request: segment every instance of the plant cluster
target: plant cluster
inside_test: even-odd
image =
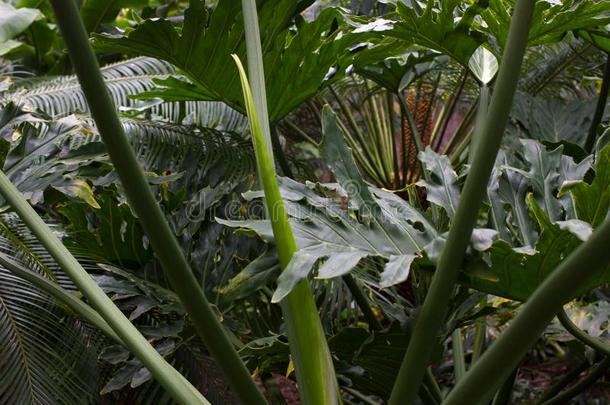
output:
[[[610,86],[610,2],[590,0],[430,0],[426,1],[198,0],[2,0],[0,12],[0,404],[178,403],[183,404],[418,404],[609,402],[605,381],[610,362],[610,248],[610,116],[606,108]],[[547,370],[543,385],[531,375]]]

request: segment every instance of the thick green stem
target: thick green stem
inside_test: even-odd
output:
[[[564,304],[572,298],[575,292],[585,284],[588,279],[604,269],[610,262],[610,250],[607,245],[610,238],[610,221],[605,221],[593,234],[588,241],[579,246],[558,268],[554,270],[525,303],[506,331],[497,339],[451,393],[447,399],[447,404],[475,403],[488,399],[531,347],[536,341],[547,325],[560,310]]]
[[[170,365],[164,359],[139,332],[101,289],[44,222],[5,175],[0,170],[0,193],[64,271],[88,300],[92,306],[120,338],[128,348],[147,368],[155,378],[173,397],[179,404],[207,404],[208,402]]]
[[[479,209],[486,192],[487,185],[506,126],[522,63],[535,2],[531,0],[518,0],[514,11],[505,52],[492,98],[488,115],[481,130],[485,135],[478,148],[463,190],[458,208],[437,268],[419,316],[390,399],[390,405],[413,404],[425,370],[429,363],[434,342],[447,310],[447,305],[451,297],[471,234],[476,221]]]
[[[58,23],[94,120],[132,207],[146,233],[167,277],[206,346],[218,363],[234,391],[243,402],[257,404],[267,403],[239,357],[198,283],[153,194],[126,136],[100,72],[99,67],[73,0],[51,0]]]
[[[591,126],[585,143],[585,151],[592,154],[597,134],[597,129],[603,118],[610,88],[610,53],[608,53],[603,77],[600,92]]]
[[[587,376],[571,387],[549,400],[542,403],[542,405],[555,405],[568,403],[570,399],[582,392],[597,381],[597,379],[603,376],[610,366],[610,357],[606,356],[598,365],[593,368]]]
[[[310,287],[309,282],[306,278],[298,283],[290,293],[281,302],[282,311],[284,316],[292,359],[295,367],[301,402],[306,405],[329,404],[339,404],[339,391],[330,352]],[[257,107],[254,102],[246,74],[238,57],[233,55],[238,68],[252,135],[253,144],[257,160],[259,178],[264,192],[267,213],[270,220],[281,267],[285,269],[298,249],[288,218],[277,180],[273,159],[268,153],[264,143],[261,126],[258,120]]]

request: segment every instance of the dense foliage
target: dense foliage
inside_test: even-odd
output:
[[[57,1],[0,1],[0,167],[5,175],[91,277],[152,346],[212,404],[238,403],[241,393],[175,281],[179,268],[187,269],[196,290],[202,290],[214,317],[270,404],[315,403],[306,386],[316,387],[303,356],[333,360],[320,374],[328,395],[349,404],[397,403],[398,373],[425,301],[436,299],[434,281],[453,242],[461,201],[477,193],[465,182],[485,158],[494,159],[490,138],[502,139],[480,205],[472,204],[475,226],[459,236],[467,249],[450,265],[459,282],[448,285],[446,312],[437,314],[442,327],[429,339],[422,384],[414,377],[418,404],[463,403],[448,394],[475,366],[547,281],[606,229],[610,208],[610,112],[605,108],[610,84],[610,2],[591,0],[358,1],[264,0],[256,2],[261,37],[254,34],[242,1],[78,0],[80,15],[129,144],[187,265],[168,266],[136,199],[124,179],[139,173],[122,173],[98,117],[90,113],[91,96],[80,88],[76,57],[61,35]],[[81,287],[12,201],[0,177],[0,394],[1,404],[179,403]],[[515,368],[499,364],[507,378],[492,393],[494,403],[607,403],[610,323],[608,253],[599,251],[599,271],[571,289],[556,318],[545,327],[523,359],[516,355]],[[531,22],[508,98],[493,97],[507,88],[501,77],[511,63],[511,16],[518,2],[531,4]],[[251,41],[259,41],[267,102],[262,108]],[[252,94],[233,58],[247,62]],[[487,111],[502,104],[508,113],[507,123]],[[500,133],[485,133],[495,118]]]

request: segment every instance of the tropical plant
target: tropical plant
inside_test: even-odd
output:
[[[599,388],[586,393],[609,369],[608,320],[610,181],[607,107],[610,6],[593,0],[550,2],[523,0],[394,2],[232,1],[42,1],[0,2],[0,192],[3,201],[0,229],[0,403],[182,403],[427,404],[502,403],[535,399],[543,403],[606,399]],[[552,360],[570,370],[552,386],[529,388],[526,370]]]

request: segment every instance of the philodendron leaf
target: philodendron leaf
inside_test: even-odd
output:
[[[598,154],[596,158],[595,177],[591,184],[588,184],[582,180],[569,184],[569,189],[571,193],[578,219],[588,222],[595,228],[599,225],[608,217],[610,205],[610,145],[606,145]]]
[[[481,84],[486,85],[492,81],[498,70],[498,61],[494,54],[490,52],[487,48],[481,45],[475,51],[469,60],[469,67],[471,71],[479,81]]]
[[[444,208],[450,218],[454,216],[459,202],[460,192],[458,184],[458,177],[451,165],[449,158],[445,155],[440,155],[435,152],[429,147],[417,155],[424,165],[424,169],[430,173],[429,179],[425,180],[420,180],[416,183],[418,186],[426,188],[428,201],[429,201]]]
[[[522,301],[526,300],[531,294],[559,264],[591,234],[591,226],[583,221],[573,220],[553,223],[547,214],[537,203],[535,199],[531,193],[528,197],[528,203],[540,229],[540,237],[533,249],[516,249],[504,240],[497,240],[480,258],[472,261],[461,275],[462,281],[474,288],[495,295]],[[610,281],[610,273],[605,272],[587,283],[578,293],[583,293],[595,287]]]
[[[343,201],[346,192],[338,185],[302,184],[288,178],[279,178],[280,189],[288,212],[290,224],[300,250],[297,254],[300,267],[307,264],[308,268],[298,267],[292,260],[284,272],[292,275],[279,280],[276,295],[281,296],[286,294],[299,279],[305,277],[311,271],[318,260],[327,259],[332,265],[327,266],[323,264],[317,275],[321,278],[337,277],[348,272],[364,257],[378,257],[388,259],[393,256],[419,255],[427,244],[437,236],[437,232],[427,219],[405,201],[391,193],[373,188],[367,188],[379,210],[377,215],[384,218],[384,225],[373,218],[368,224],[363,223],[345,208]],[[260,220],[235,221],[217,220],[225,225],[252,230],[268,243],[275,243],[269,221]],[[398,263],[394,263],[388,270],[384,280],[386,286],[400,282],[408,276],[409,268],[403,266],[400,275]],[[262,197],[262,192],[250,192],[244,196],[250,200]],[[337,268],[333,264],[341,262],[341,266]]]
[[[451,57],[462,65],[466,66],[471,55],[484,41],[482,33],[472,29],[474,18],[481,8],[478,2],[471,3],[464,8],[461,7],[462,3],[456,0],[448,0],[439,2],[433,1],[429,2],[423,14],[418,13],[415,8],[403,2],[397,2],[397,10],[402,20],[395,23],[392,31],[387,31],[387,35],[392,36],[406,40],[426,48],[434,50]]]

